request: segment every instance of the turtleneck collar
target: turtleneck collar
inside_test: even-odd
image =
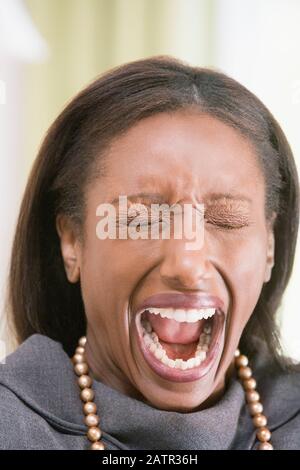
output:
[[[93,383],[103,437],[120,449],[165,449],[229,449],[237,439],[238,423],[242,416],[243,426],[249,429],[243,436],[254,434],[251,419],[244,409],[244,391],[234,375],[229,380],[224,395],[214,406],[200,411],[188,413],[160,410],[124,394],[96,380]],[[21,344],[17,350],[6,358],[6,364],[0,365],[0,383],[10,389],[26,404],[49,422],[68,432],[85,435],[86,430],[78,386],[71,361],[61,344],[44,335],[34,334]],[[282,416],[275,412],[274,421],[270,415],[269,423],[279,423]]]
[[[244,396],[241,385],[236,380],[230,379],[227,390],[221,399],[213,407],[196,412],[184,413],[160,410],[140,401],[122,394],[97,381],[94,382],[94,389],[96,393],[96,401],[101,419],[102,428],[115,437],[129,449],[165,449],[191,449],[225,449],[229,448],[234,438]]]

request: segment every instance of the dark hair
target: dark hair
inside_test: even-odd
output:
[[[9,282],[9,303],[12,323],[19,343],[34,333],[40,333],[60,342],[69,355],[73,354],[78,338],[85,333],[86,321],[80,285],[69,283],[65,273],[55,221],[57,214],[61,212],[69,215],[80,229],[84,221],[85,209],[85,192],[88,184],[103,171],[106,154],[113,139],[127,130],[139,120],[158,113],[189,109],[214,116],[238,131],[253,145],[265,177],[266,191],[266,217],[270,218],[273,211],[278,214],[274,224],[275,242],[275,263],[270,281],[263,286],[257,305],[242,334],[241,346],[248,355],[253,353],[252,340],[255,336],[262,338],[272,355],[279,363],[283,363],[275,315],[292,271],[297,236],[299,211],[299,192],[297,172],[291,150],[284,134],[273,116],[255,95],[233,79],[220,72],[211,69],[195,67],[169,56],[157,56],[136,61],[114,68],[98,78],[71,100],[51,126],[42,144],[33,166],[23,199],[16,231],[12,253]]]

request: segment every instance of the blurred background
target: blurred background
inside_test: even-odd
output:
[[[188,61],[193,65],[214,67],[232,76],[253,91],[269,108],[281,125],[291,145],[299,170],[300,166],[300,0],[67,0],[0,0],[0,220],[0,357],[11,349],[6,329],[4,301],[10,250],[20,201],[31,166],[47,128],[74,94],[103,72],[116,65],[136,59],[158,54],[169,54]],[[281,325],[284,348],[293,358],[300,359],[300,315],[298,311],[297,288],[300,284],[299,245],[294,272],[279,313],[278,320]]]

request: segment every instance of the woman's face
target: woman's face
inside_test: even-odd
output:
[[[106,166],[106,175],[95,180],[88,190],[83,245],[63,218],[58,222],[62,251],[69,280],[75,282],[80,279],[88,326],[86,355],[93,375],[108,385],[161,409],[187,411],[208,404],[221,393],[243,330],[256,305],[264,282],[268,281],[273,263],[274,241],[272,232],[265,219],[264,203],[265,197],[264,180],[253,149],[236,131],[218,120],[209,116],[186,111],[164,113],[142,120],[114,142],[109,151]],[[121,226],[125,213],[118,213],[118,195],[127,195],[128,205],[139,203],[150,209],[150,203],[187,204],[195,210],[195,204],[204,204],[203,239],[197,249],[187,249],[187,236],[152,239],[115,238],[99,239],[96,231],[99,218],[96,212],[98,205],[116,200],[117,225]],[[157,357],[156,348],[150,345],[159,339],[163,354],[172,360],[199,357],[201,362],[188,369]],[[147,347],[141,324],[146,319],[154,334]],[[185,316],[192,308],[194,316],[190,323]],[[209,319],[199,319],[207,312],[214,315]],[[196,350],[200,334],[203,338]]]

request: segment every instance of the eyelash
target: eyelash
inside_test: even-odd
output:
[[[140,219],[139,221],[139,225],[146,225],[145,221],[146,223],[147,221],[147,225],[151,225],[151,223],[157,223],[158,221],[156,220],[149,221],[145,219]],[[136,217],[127,217],[127,225],[129,225],[133,220],[137,219],[138,216],[134,216]],[[124,223],[125,221],[122,222],[122,218],[121,220],[120,218],[119,223]],[[162,218],[161,220],[160,218],[159,221],[160,222],[163,222]]]
[[[248,222],[238,224],[223,223],[219,223],[216,221],[212,221],[208,220],[205,216],[205,221],[210,225],[212,225],[216,227],[221,230],[232,231],[238,230],[243,228],[249,226]],[[164,222],[161,218],[157,220],[148,221],[148,219],[140,219],[138,225],[143,226],[147,226],[145,225],[151,226],[151,224]],[[136,216],[131,216],[127,217],[127,224],[128,226],[131,222],[139,217],[139,215],[134,215]],[[119,224],[121,222],[122,224],[122,220],[119,220]]]
[[[151,221],[144,220],[146,221],[141,221],[140,220],[139,225],[144,226],[148,225],[149,226],[153,225],[154,224],[163,222],[163,220],[161,219],[157,220]],[[134,220],[133,218],[132,220]]]
[[[226,224],[209,222],[210,221],[205,221],[211,225],[214,225],[220,228],[220,229],[229,230],[236,230],[249,226],[249,224],[247,223],[235,225]]]
[[[241,229],[248,226],[250,224],[235,225],[216,223],[212,223],[208,221],[206,221],[208,224],[213,225],[217,227],[221,230],[231,231]],[[161,223],[164,221],[161,219],[158,220],[160,221],[155,221],[144,223],[141,220],[139,223],[140,226],[144,226],[146,225],[151,226],[151,224],[158,223],[158,222]],[[128,225],[136,218],[129,218],[128,221]]]

